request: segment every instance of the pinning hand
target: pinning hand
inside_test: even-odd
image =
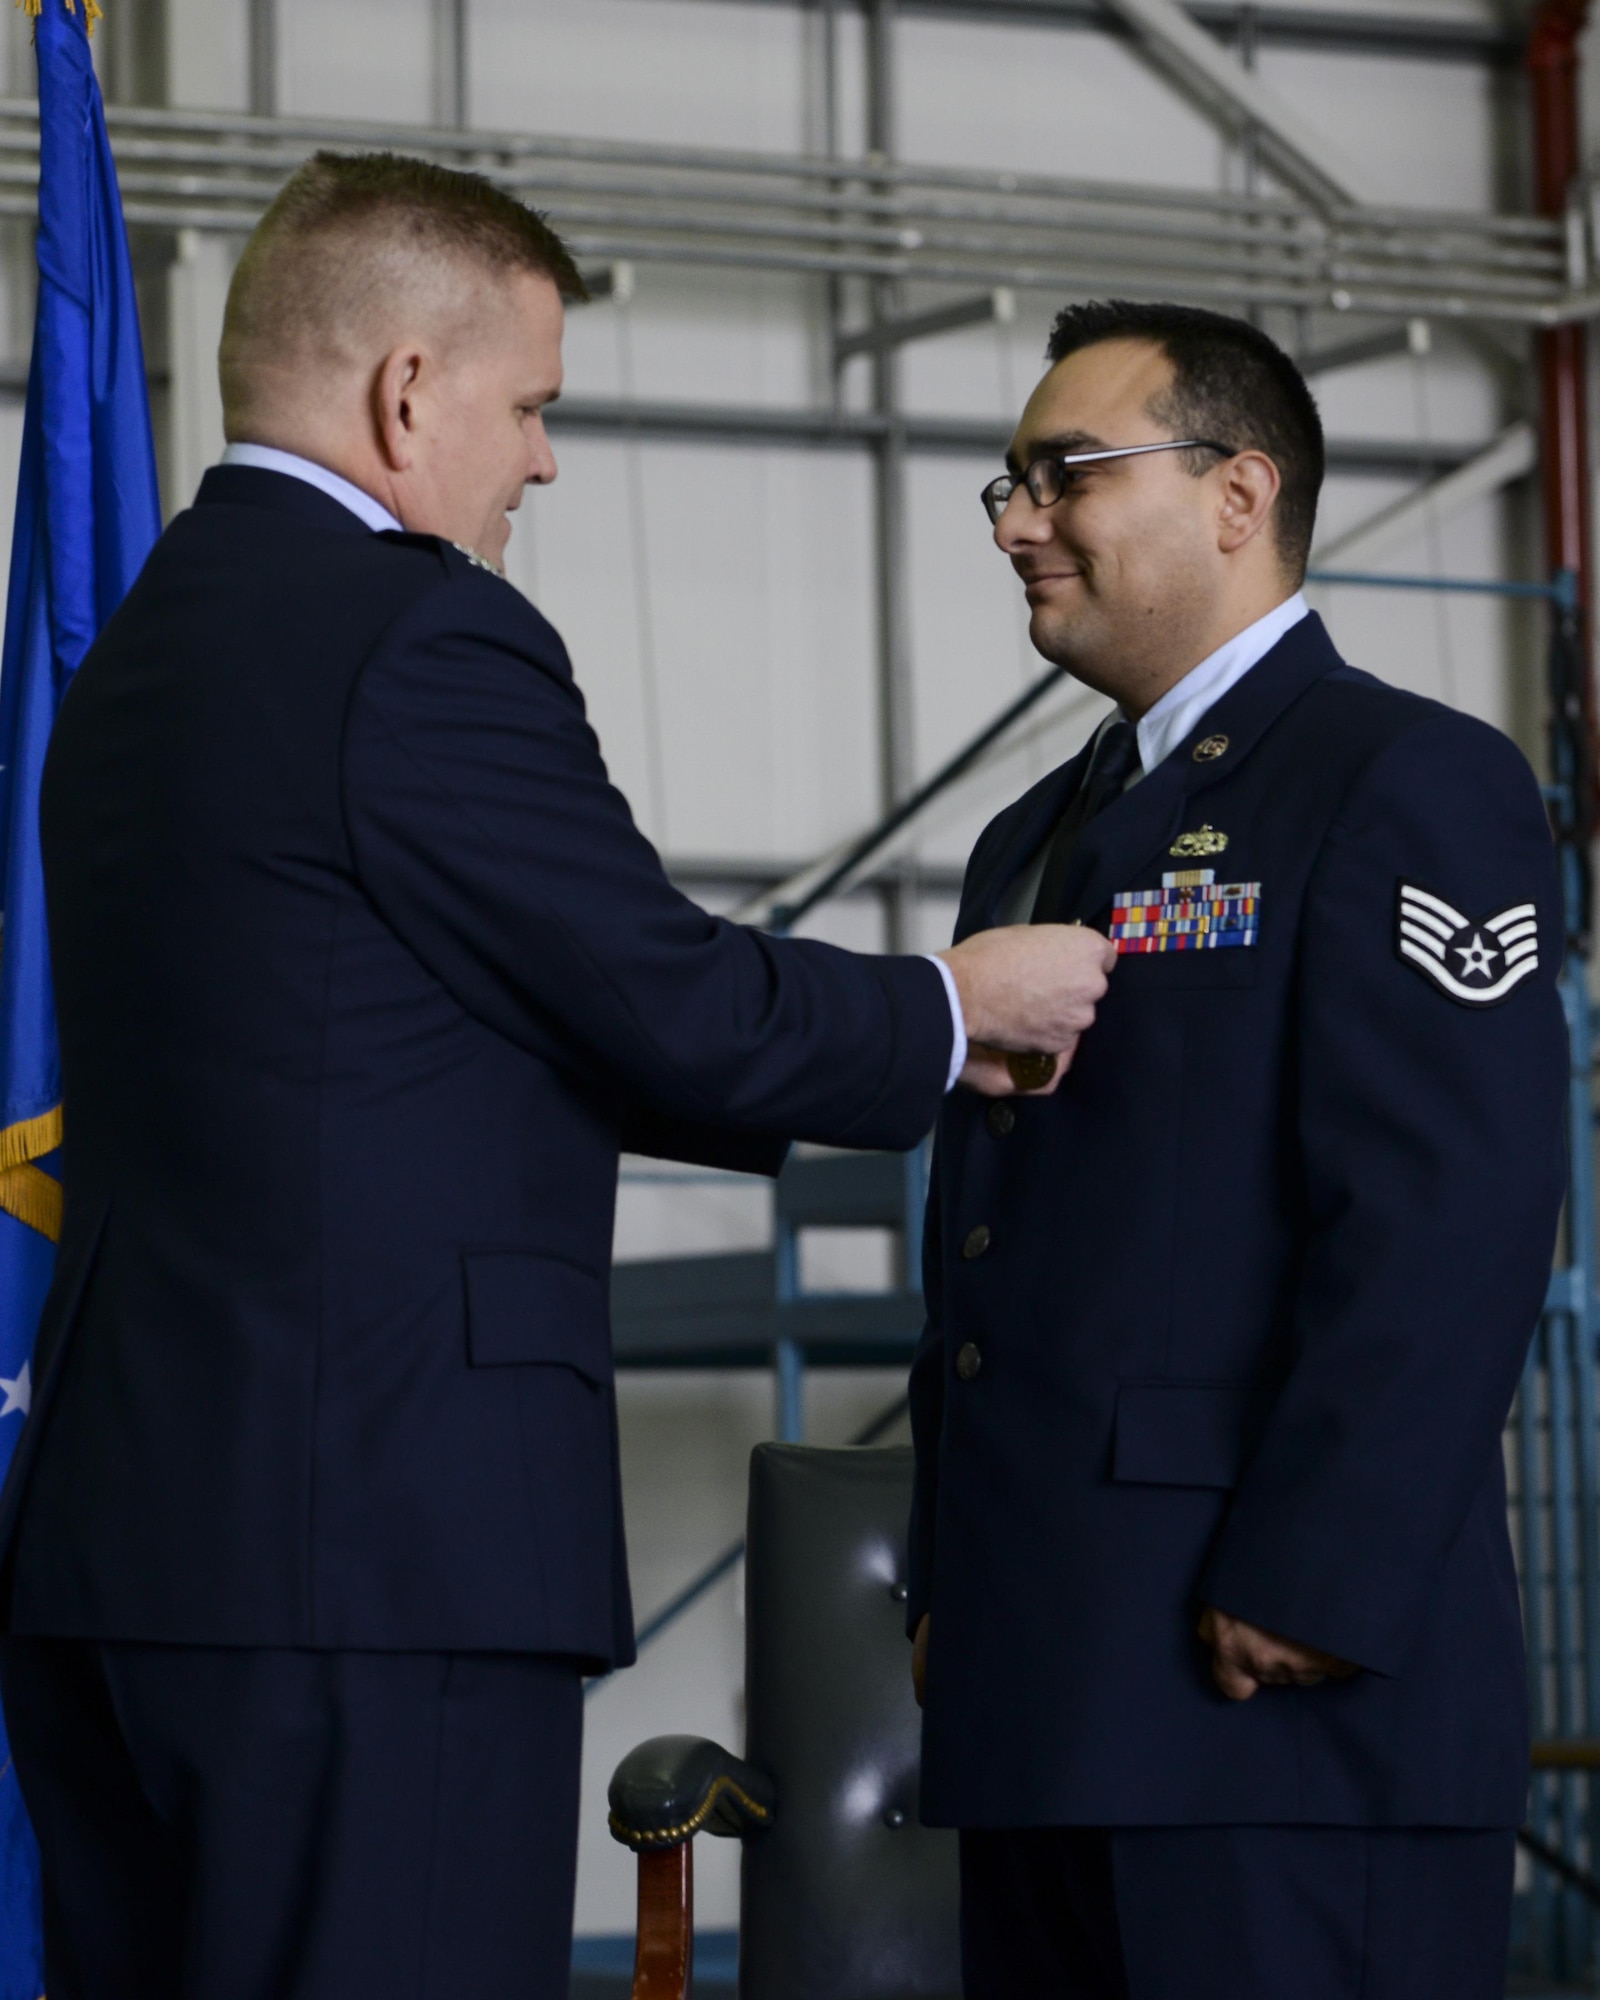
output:
[[[1069,1066],[1080,1037],[1090,1028],[1116,962],[1116,950],[1104,936],[1081,925],[1015,925],[978,933],[940,955],[955,977],[969,1036],[969,1057],[961,1081],[986,1095],[1050,1095]],[[1050,1068],[1008,1063],[1007,1056],[1035,1057],[1040,1053],[1055,1060]]]

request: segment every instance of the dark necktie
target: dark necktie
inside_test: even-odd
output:
[[[1105,807],[1121,795],[1131,777],[1141,766],[1136,724],[1120,719],[1104,729],[1097,742],[1090,767],[1052,836],[1031,917],[1032,922],[1059,921],[1062,894],[1071,860],[1084,828]]]

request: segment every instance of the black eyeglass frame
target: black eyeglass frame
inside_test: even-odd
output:
[[[983,487],[980,498],[990,525],[997,525],[1017,487],[1025,486],[1036,507],[1044,509],[1057,505],[1065,495],[1065,481],[1055,481],[1058,488],[1051,497],[1037,490],[1035,475],[1043,482],[1046,467],[1058,470],[1157,452],[1206,449],[1233,458],[1238,449],[1216,440],[1199,438],[1182,440],[1167,440],[1130,447],[1110,448],[1074,454],[1044,454],[1030,462],[1020,479],[1006,472]]]

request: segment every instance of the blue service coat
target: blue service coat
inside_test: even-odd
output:
[[[1506,1506],[1500,1434],[1546,1291],[1562,1193],[1566,1040],[1555,982],[1564,943],[1553,851],[1539,790],[1522,756],[1498,731],[1345,666],[1313,614],[1220,700],[1185,744],[1090,824],[1075,854],[1059,914],[1107,929],[1161,898],[1163,875],[1211,868],[1238,940],[1218,949],[1128,951],[1056,1097],[995,1108],[959,1093],[940,1114],[926,1253],[927,1325],[911,1379],[918,1480],[911,1532],[910,1626],[931,1611],[922,1805],[932,1823],[990,1827],[1268,1822],[1370,1825],[1515,1825],[1524,1815],[1528,1757],[1523,1639]],[[1194,1623],[1205,1603],[1357,1663],[1357,1678],[1230,1703],[1215,1690]],[[957,935],[995,923],[1006,890],[1051,831],[1079,777],[1081,755],[1000,815],[978,841],[966,877]]]
[[[222,467],[172,527],[76,676],[55,729],[43,786],[44,857],[64,1075],[66,1233],[37,1348],[36,1399],[5,1494],[17,1632],[230,1646],[534,1650],[617,1664],[632,1655],[609,1341],[608,1279],[619,1147],[775,1171],[789,1137],[906,1148],[932,1125],[952,1052],[949,1006],[933,965],[772,939],[711,917],[673,890],[606,773],[560,638],[518,592],[438,539],[372,535],[339,503],[283,474]]]

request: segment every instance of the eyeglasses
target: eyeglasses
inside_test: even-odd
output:
[[[1044,510],[1058,504],[1067,491],[1069,468],[1151,453],[1180,450],[1211,450],[1229,458],[1237,454],[1235,448],[1214,440],[1194,439],[1168,441],[1065,455],[1057,454],[1041,456],[1031,463],[1020,480],[1007,473],[990,482],[981,492],[982,505],[992,524],[997,524],[1017,487],[1024,484],[1035,505]]]

